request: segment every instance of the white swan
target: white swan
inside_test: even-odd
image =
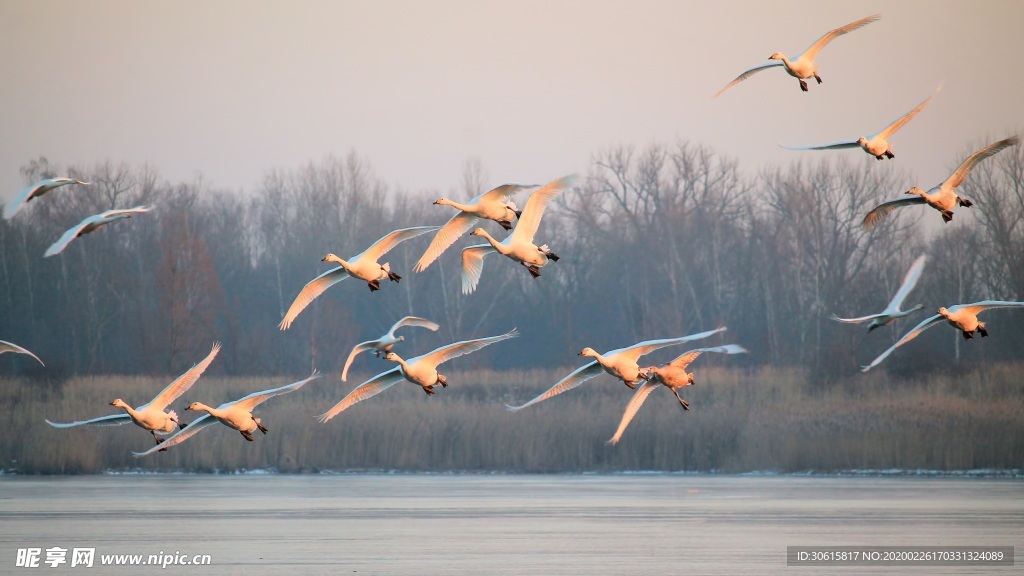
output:
[[[288,329],[297,316],[316,298],[334,284],[350,276],[363,280],[367,283],[371,292],[380,289],[380,280],[388,279],[398,283],[402,277],[390,271],[389,263],[379,264],[378,260],[403,241],[438,229],[438,226],[420,226],[396,230],[379,239],[364,251],[346,261],[333,254],[326,255],[321,261],[337,263],[341,266],[327,271],[308,282],[296,297],[279,325],[280,330]]]
[[[397,342],[404,341],[404,336],[396,337],[394,333],[400,327],[407,326],[420,327],[435,331],[439,330],[439,325],[426,319],[413,316],[406,316],[395,323],[386,334],[375,340],[366,341],[356,345],[352,350],[345,363],[341,377],[342,382],[347,380],[347,372],[355,357],[362,352],[371,349],[375,350],[375,355],[379,357],[383,353],[390,352]]]
[[[915,260],[905,276],[901,285],[893,298],[882,312],[861,317],[848,319],[840,318],[833,314],[831,319],[846,323],[860,323],[870,320],[871,322],[868,328],[869,332],[877,328],[890,325],[896,320],[924,308],[924,305],[919,304],[908,310],[904,311],[900,309],[904,300],[916,284],[924,268],[928,256],[922,255]]]
[[[135,214],[150,212],[153,207],[138,206],[133,208],[109,210],[99,214],[87,217],[77,225],[69,229],[52,245],[45,252],[43,257],[50,257],[61,252],[75,239],[85,234],[91,233],[117,220],[131,217]]]
[[[22,190],[4,206],[4,218],[9,219],[19,212],[28,202],[37,198],[57,188],[71,184],[86,185],[91,185],[90,183],[75,179],[62,177],[41,180]]]
[[[537,246],[533,240],[546,207],[557,194],[574,184],[576,177],[571,175],[550,183],[531,194],[515,228],[503,241],[499,242],[481,228],[474,229],[471,235],[483,236],[489,244],[472,246],[462,250],[462,293],[467,294],[475,290],[481,277],[484,257],[493,252],[498,252],[525,266],[534,278],[541,276],[539,268],[545,266],[549,260],[556,261],[560,258],[545,245]]]
[[[110,405],[123,408],[126,412],[88,420],[68,423],[56,423],[46,420],[49,425],[59,428],[68,428],[82,425],[103,426],[121,425],[131,422],[144,429],[150,431],[158,446],[165,441],[157,436],[157,434],[165,435],[185,426],[181,424],[175,411],[165,411],[167,407],[195,384],[217,355],[221,347],[219,343],[214,343],[210,353],[201,361],[176,379],[148,403],[133,408],[120,398],[113,400]]]
[[[953,209],[958,206],[970,207],[974,205],[971,200],[960,197],[955,191],[963,182],[978,163],[1008,147],[1019,145],[1019,138],[1015,136],[994,143],[972,154],[944,181],[926,192],[916,186],[907,191],[905,196],[879,204],[866,215],[862,223],[865,228],[872,227],[888,214],[900,207],[919,204],[927,204],[941,213],[944,223],[953,219]]]
[[[783,66],[789,75],[799,80],[799,84],[802,91],[809,91],[805,80],[814,77],[820,85],[823,81],[818,74],[818,67],[814,64],[814,60],[820,50],[837,37],[860,28],[879,19],[880,15],[876,14],[848,24],[825,34],[807,49],[793,60],[789,60],[783,53],[777,52],[771,55],[768,62],[757,65],[745,71],[714,95],[715,98],[736,84],[756,73],[767,68]]]
[[[1015,307],[1024,307],[1024,302],[1008,301],[982,301],[977,303],[955,305],[948,308],[942,307],[938,309],[938,313],[924,320],[874,360],[867,366],[862,367],[862,372],[866,372],[883,361],[897,348],[915,338],[925,330],[944,320],[960,331],[965,339],[971,339],[975,332],[980,333],[982,337],[988,337],[988,332],[984,323],[978,320],[977,315],[986,310],[994,308]]]
[[[163,449],[182,443],[202,430],[218,422],[238,431],[247,441],[253,441],[253,432],[258,429],[265,434],[269,431],[262,423],[261,419],[253,416],[252,411],[255,407],[272,397],[296,391],[307,383],[320,376],[315,370],[308,378],[280,387],[251,394],[235,401],[224,403],[215,408],[194,401],[184,410],[203,411],[207,412],[169,438],[164,442]],[[139,457],[153,453],[159,447],[153,447],[143,452],[132,452],[132,456]]]
[[[434,394],[434,386],[440,384],[443,388],[448,386],[445,376],[437,373],[437,366],[451,359],[474,352],[494,343],[518,336],[518,332],[514,329],[508,333],[498,336],[458,342],[438,348],[433,351],[406,361],[393,352],[386,353],[385,359],[398,363],[399,365],[368,380],[354,389],[328,411],[317,418],[321,423],[325,423],[340,413],[353,405],[376,395],[404,379],[421,387],[428,396]]]
[[[494,220],[507,230],[512,229],[512,220],[522,215],[510,198],[523,190],[536,187],[531,185],[505,184],[478,196],[463,204],[444,198],[436,200],[434,205],[449,205],[459,210],[438,232],[425,252],[414,267],[414,272],[422,272],[461,236],[467,233],[480,218]]]
[[[38,361],[41,365],[45,366],[42,360],[30,351],[18,345],[5,341],[0,340],[0,354],[10,352],[28,355]]]
[[[702,339],[726,330],[724,326],[717,329],[679,338],[644,341],[625,348],[609,351],[602,355],[590,348],[584,348],[578,355],[596,358],[595,360],[577,369],[557,383],[547,391],[526,403],[519,406],[505,405],[511,411],[517,411],[572,389],[604,372],[622,380],[630,389],[636,389],[636,381],[649,379],[649,375],[639,367],[638,362],[640,357],[667,346],[679,344],[698,339]]]
[[[662,367],[649,367],[647,371],[651,378],[639,386],[626,408],[619,425],[614,435],[607,443],[613,445],[617,444],[625,430],[650,393],[660,384],[670,388],[684,410],[689,410],[689,404],[679,394],[680,389],[695,384],[693,373],[686,373],[686,368],[702,353],[708,352],[713,353],[733,354],[748,353],[746,349],[739,345],[731,344],[715,347],[698,349],[686,352]]]
[[[788,146],[780,144],[782,148],[789,150],[823,150],[853,148],[859,147],[879,160],[886,158],[893,159],[894,155],[888,140],[900,129],[929,104],[932,99],[941,89],[941,84],[934,93],[909,112],[893,122],[881,131],[873,135],[852,140],[845,140],[827,144],[808,146]]]

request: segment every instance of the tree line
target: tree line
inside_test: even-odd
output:
[[[913,182],[897,163],[836,154],[810,156],[795,164],[745,173],[735,159],[703,146],[684,142],[639,148],[619,146],[596,151],[578,183],[549,206],[536,238],[562,256],[536,280],[498,255],[487,259],[480,287],[470,296],[459,292],[460,249],[479,240],[462,239],[424,272],[411,272],[430,239],[428,235],[401,244],[385,258],[404,279],[371,294],[363,283],[347,280],[325,292],[283,333],[276,326],[302,285],[329,268],[321,259],[329,252],[351,257],[394,228],[445,223],[453,212],[430,203],[443,195],[465,200],[504,182],[489,182],[479,162],[467,162],[461,182],[445,190],[406,191],[387,184],[358,153],[269,171],[251,191],[218,190],[201,179],[171,184],[153,167],[114,163],[61,167],[39,157],[21,168],[26,184],[59,174],[89,181],[92,186],[61,189],[33,202],[12,220],[0,220],[0,338],[21,344],[42,357],[47,367],[6,356],[3,373],[60,380],[83,374],[177,374],[203,357],[215,339],[225,348],[208,373],[247,377],[339,371],[353,345],[378,336],[404,314],[423,316],[442,324],[439,333],[416,332],[402,345],[418,354],[453,341],[502,333],[516,326],[524,336],[453,363],[460,369],[535,369],[579,365],[575,356],[585,345],[602,351],[649,339],[674,337],[727,325],[724,341],[740,343],[753,353],[708,363],[800,368],[821,384],[853,374],[937,307],[981,300],[1015,300],[1024,296],[1024,153],[1016,146],[979,165],[959,190],[977,203],[943,226],[937,213],[926,206],[898,211],[870,230],[859,225],[867,210],[916,184],[926,189],[947,175],[925,175],[935,182]],[[1024,336],[1020,311],[1000,310],[985,315],[992,337],[963,343],[955,331],[935,328],[896,353],[878,368],[905,375],[1019,358]],[[829,315],[863,315],[884,309],[914,258],[927,253],[930,261],[906,304],[924,303],[925,311],[868,335],[865,327],[837,324]],[[63,231],[92,213],[150,203],[156,209],[79,239],[58,256],[43,259],[43,252]],[[350,380],[389,368],[371,357],[357,361]],[[536,176],[539,185],[565,174]]]

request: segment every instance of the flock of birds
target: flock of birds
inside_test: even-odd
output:
[[[428,233],[436,233],[413,271],[423,272],[463,235],[481,236],[487,242],[462,249],[461,288],[466,295],[477,290],[486,255],[496,252],[524,267],[533,278],[539,278],[543,267],[560,259],[546,244],[537,245],[534,239],[546,207],[558,194],[576,184],[572,175],[541,186],[506,184],[462,203],[442,198],[433,203],[457,210],[444,226],[418,226],[392,231],[347,260],[330,253],[321,260],[338,265],[308,282],[297,295],[278,326],[286,331],[306,307],[330,287],[350,276],[366,282],[371,292],[380,290],[382,281],[400,282],[402,277],[380,260],[400,243]],[[180,444],[217,421],[237,431],[249,442],[257,430],[265,434],[269,430],[252,412],[258,405],[275,396],[293,392],[320,376],[316,371],[303,380],[253,394],[213,407],[194,401],[184,409],[206,413],[186,425],[169,406],[194,385],[219,352],[221,344],[215,344],[207,357],[176,379],[148,403],[135,407],[118,398],[110,404],[125,411],[82,421],[49,424],[58,428],[122,425],[131,422],[151,433],[156,445],[133,455],[144,456]],[[640,367],[640,358],[659,349],[703,339],[725,331],[724,327],[682,337],[646,341],[603,353],[585,347],[578,355],[594,359],[572,372],[542,394],[523,404],[507,407],[513,413],[566,392],[605,372],[635,391],[609,444],[616,444],[643,403],[658,384],[669,388],[685,411],[690,404],[680,396],[680,390],[694,384],[694,375],[685,369],[703,353],[736,354],[748,352],[737,343],[689,350],[662,366]],[[439,325],[421,317],[407,316],[399,320],[380,338],[356,344],[347,358],[340,379],[345,382],[350,368],[359,353],[371,350],[396,366],[361,383],[317,419],[324,424],[358,402],[371,398],[403,380],[420,387],[428,396],[436,393],[435,386],[448,387],[448,380],[437,368],[444,362],[519,335],[516,329],[500,335],[456,342],[406,360],[392,350],[406,339],[394,333],[405,326],[437,331]],[[895,209],[924,203],[940,212],[945,223],[951,221],[955,207],[971,207],[973,203],[955,192],[979,162],[1019,142],[1015,136],[991,144],[969,156],[950,177],[926,192],[914,186],[901,197],[879,204],[865,216],[862,225],[870,228]],[[1024,306],[1024,302],[984,301],[939,308],[864,368],[864,372],[880,363],[898,348],[944,320],[969,339],[976,333],[989,336],[977,314],[992,308]],[[819,51],[836,38],[880,19],[876,14],[828,32],[792,61],[778,51],[770,56],[768,61],[746,70],[717,93],[716,97],[757,72],[779,66],[799,81],[801,91],[808,91],[808,79],[823,83],[814,61]],[[878,134],[816,146],[786,147],[795,150],[827,150],[859,147],[879,160],[895,158],[889,139],[928,105],[941,88]],[[925,269],[926,257],[922,255],[914,262],[888,306],[879,313],[848,319],[832,317],[844,323],[869,323],[869,332],[925,308],[919,304],[907,310],[900,309]],[[116,220],[152,210],[144,206],[92,215],[68,230],[44,254],[48,257],[62,252],[76,238],[95,231]],[[58,188],[72,184],[88,186],[88,182],[67,178],[50,178],[26,188],[5,206],[4,218],[13,218],[25,205]],[[501,241],[476,224],[481,220],[491,220],[510,233]],[[0,351],[26,354],[43,363],[27,349],[0,340]],[[531,192],[521,212],[513,201],[515,195]]]

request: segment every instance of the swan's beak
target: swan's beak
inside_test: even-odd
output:
[[[108,405],[115,406],[115,401],[114,403],[113,401],[109,403],[110,404]]]
[[[431,204],[435,205],[438,205],[438,201],[435,201]]]

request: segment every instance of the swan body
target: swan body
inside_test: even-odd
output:
[[[377,356],[390,352],[397,343],[404,340],[404,336],[395,336],[395,332],[399,327],[407,326],[420,327],[435,331],[439,330],[439,325],[431,321],[422,318],[411,316],[406,316],[395,323],[386,334],[375,340],[366,341],[356,345],[349,354],[343,369],[341,380],[346,382],[348,370],[356,356],[366,350],[375,350]]]
[[[651,392],[660,384],[670,388],[684,410],[689,410],[689,403],[680,397],[679,390],[687,386],[695,385],[694,374],[686,372],[686,367],[704,352],[714,353],[733,354],[749,352],[740,345],[731,344],[717,347],[702,348],[685,352],[669,363],[659,368],[653,366],[646,369],[650,379],[640,385],[625,410],[617,430],[607,444],[615,445],[619,441],[626,428]]]
[[[782,52],[777,52],[771,55],[768,62],[756,65],[743,72],[713,96],[717,97],[736,84],[765,69],[776,67],[783,67],[787,74],[799,80],[801,91],[808,92],[807,80],[814,77],[819,85],[823,82],[818,73],[818,66],[815,65],[814,61],[819,51],[837,37],[858,29],[879,19],[881,15],[873,15],[848,24],[827,33],[794,59],[790,60]]]
[[[363,252],[354,256],[347,261],[333,254],[326,255],[321,261],[336,263],[340,265],[323,273],[306,284],[296,297],[279,325],[280,330],[288,329],[297,316],[316,298],[331,286],[350,276],[366,281],[371,291],[379,290],[381,280],[389,279],[397,283],[401,280],[401,276],[391,272],[389,263],[379,264],[378,260],[400,243],[406,240],[438,229],[438,226],[421,226],[396,230],[379,239]]]
[[[475,197],[465,204],[442,198],[434,202],[435,205],[447,205],[455,208],[459,211],[437,232],[424,254],[415,265],[414,271],[422,272],[459,238],[467,233],[476,223],[481,218],[493,220],[507,230],[512,229],[512,221],[522,213],[510,199],[523,190],[537,187],[530,185],[506,184]]]
[[[906,274],[900,287],[893,298],[882,312],[861,317],[845,319],[833,315],[831,319],[846,323],[862,323],[870,320],[868,331],[872,331],[877,328],[890,325],[897,319],[904,317],[918,310],[924,309],[924,305],[917,305],[905,311],[900,309],[906,297],[916,284],[923,270],[927,259],[926,255],[921,255],[914,262]]]
[[[503,240],[499,242],[480,227],[472,231],[471,235],[484,237],[488,243],[465,248],[462,252],[462,293],[467,294],[475,291],[482,274],[484,258],[490,253],[497,252],[525,266],[535,279],[541,275],[540,268],[546,265],[549,260],[556,261],[560,258],[545,245],[537,246],[533,241],[545,208],[558,193],[572,186],[575,181],[575,176],[567,176],[544,186],[530,195],[514,230]]]
[[[90,185],[90,183],[75,179],[63,177],[40,180],[39,181],[23,189],[5,205],[3,214],[5,219],[10,219],[15,215],[29,202],[42,196],[47,193],[60,187],[73,184],[84,185]]]
[[[69,423],[56,423],[46,420],[49,425],[59,428],[67,428],[84,425],[101,426],[112,426],[125,424],[130,422],[150,432],[158,445],[164,441],[156,435],[165,435],[184,427],[179,421],[177,413],[173,410],[167,411],[167,407],[195,384],[217,355],[221,347],[220,343],[215,343],[207,357],[174,380],[168,386],[149,402],[134,408],[119,397],[109,404],[122,409],[126,412],[83,421],[77,421]]]
[[[514,329],[508,333],[498,336],[458,342],[438,348],[433,351],[406,361],[393,352],[386,353],[385,359],[397,363],[397,366],[374,377],[359,385],[328,411],[317,418],[320,422],[325,423],[351,406],[376,395],[401,381],[406,380],[421,387],[427,395],[433,395],[435,386],[439,384],[443,387],[447,387],[447,379],[437,372],[437,366],[444,362],[457,357],[474,352],[494,343],[518,336],[518,332]]]
[[[862,137],[852,140],[844,140],[826,144],[807,146],[793,146],[779,145],[788,150],[826,150],[852,148],[860,148],[878,160],[894,158],[889,139],[915,116],[924,109],[941,89],[941,85],[934,93],[909,112],[894,121],[881,131],[866,137]]]
[[[601,354],[589,347],[582,350],[579,355],[595,358],[595,360],[579,368],[561,380],[547,391],[526,403],[519,406],[506,405],[510,411],[517,411],[545,400],[577,387],[604,372],[617,378],[630,388],[635,390],[637,381],[649,379],[649,375],[638,366],[638,358],[661,348],[707,337],[726,330],[725,326],[717,329],[679,338],[644,341],[625,348],[614,350]]]
[[[982,337],[987,337],[988,333],[985,324],[978,319],[978,314],[986,310],[994,308],[1017,307],[1024,307],[1024,302],[1008,301],[982,301],[977,303],[955,305],[948,308],[944,307],[939,308],[936,314],[924,320],[908,332],[867,366],[862,367],[862,372],[866,372],[880,363],[899,347],[919,336],[922,332],[944,320],[962,333],[964,339],[971,339],[976,332],[980,333]]]
[[[222,404],[214,408],[199,402],[194,402],[184,409],[207,412],[166,440],[161,448],[165,450],[187,440],[202,430],[218,422],[238,431],[248,441],[254,441],[252,433],[258,429],[265,435],[269,430],[263,425],[261,419],[254,416],[251,411],[270,398],[298,390],[307,383],[320,376],[315,370],[308,378],[280,387],[253,393],[240,399]],[[132,452],[133,456],[138,457],[145,456],[154,452],[160,447],[155,446],[143,452]]]
[[[28,355],[38,361],[41,365],[45,366],[41,359],[30,351],[18,345],[5,341],[0,340],[0,354],[10,352]]]
[[[134,208],[109,210],[99,214],[87,217],[77,225],[69,229],[52,245],[45,252],[43,257],[50,257],[61,252],[75,239],[83,235],[91,233],[117,220],[131,217],[135,214],[150,212],[152,207],[139,206]]]
[[[941,213],[944,223],[952,220],[954,209],[959,206],[969,207],[974,205],[972,201],[957,195],[956,190],[966,179],[969,174],[978,163],[1008,147],[1019,145],[1019,138],[1015,136],[991,144],[973,153],[945,180],[926,192],[916,186],[907,191],[903,197],[881,203],[873,209],[865,216],[862,225],[867,228],[872,227],[887,215],[898,208],[913,205],[926,204]]]

